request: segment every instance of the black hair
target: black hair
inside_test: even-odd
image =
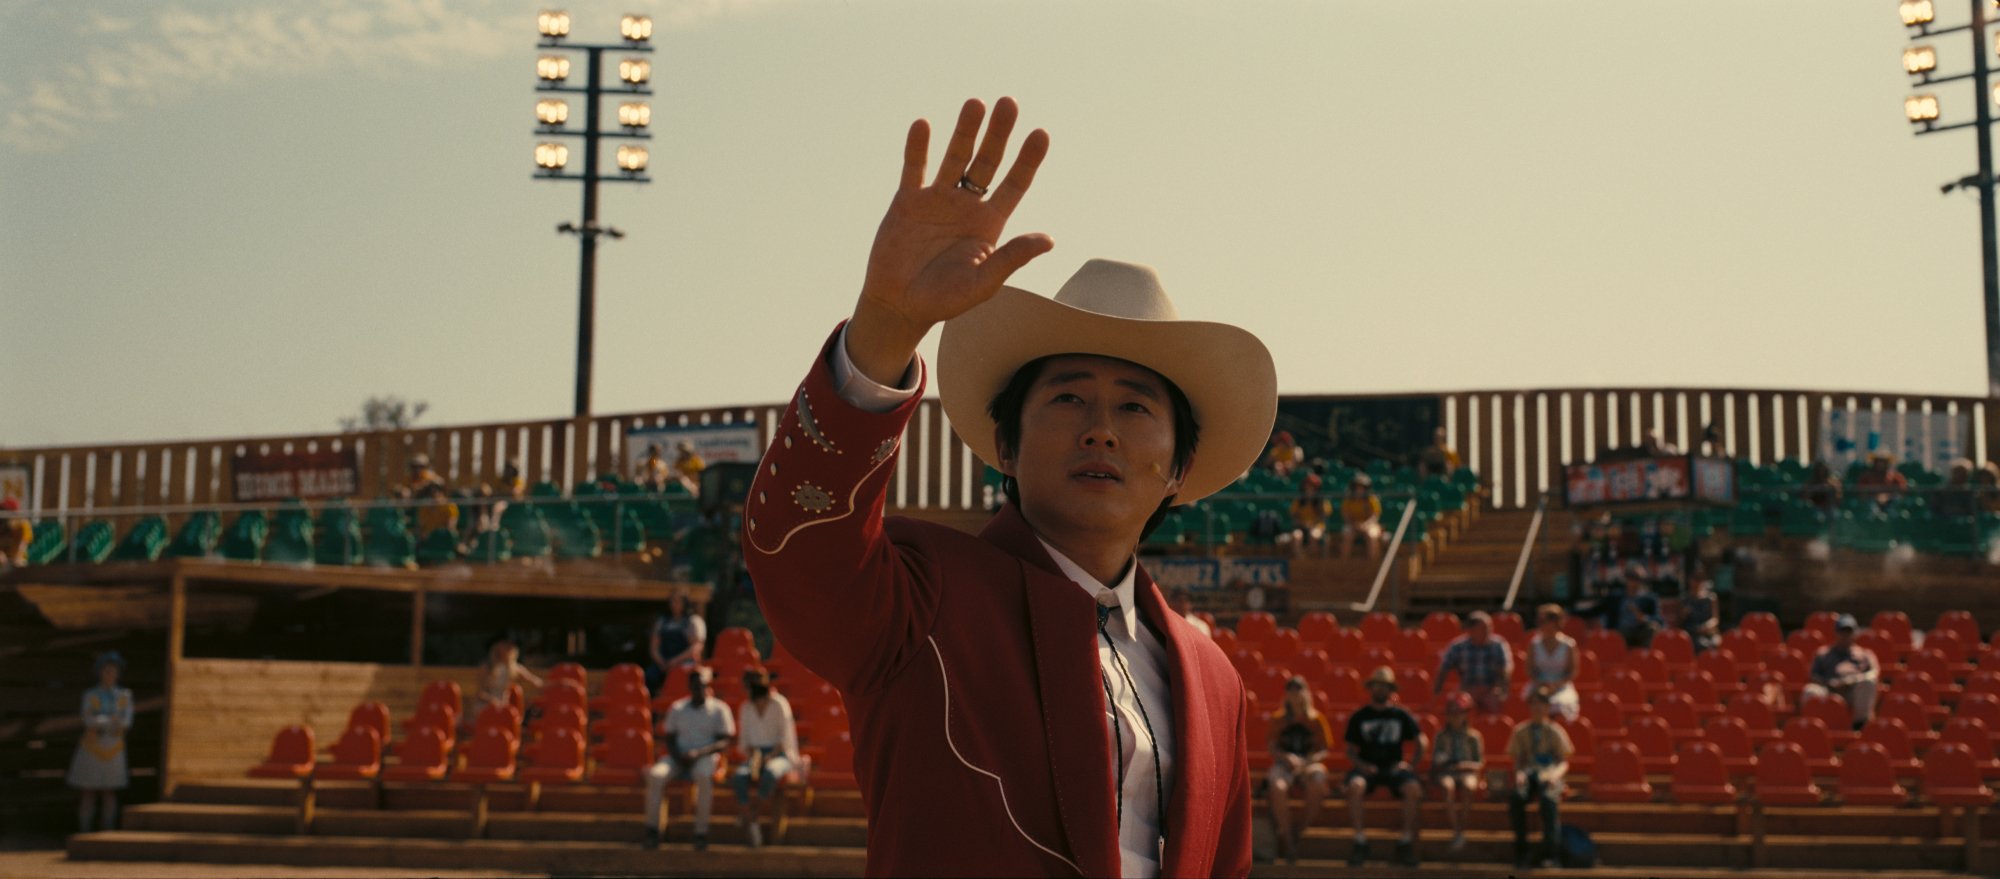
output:
[[[1006,385],[989,403],[988,414],[996,423],[1001,455],[1009,454],[1020,445],[1022,414],[1028,394],[1048,363],[1058,355],[1050,355],[1030,361],[1018,369]],[[1174,382],[1139,364],[1132,364],[1158,377],[1166,389],[1173,417],[1174,443],[1172,470],[1176,478],[1183,476],[1198,443],[1199,425],[1185,395]],[[1175,505],[1173,496],[1164,499],[1142,528],[1141,541],[1153,533]],[[1020,501],[1019,485],[1014,477],[1003,475],[1001,489],[1018,507]]]

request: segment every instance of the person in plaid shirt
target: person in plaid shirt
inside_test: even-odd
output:
[[[1497,712],[1504,702],[1511,673],[1513,656],[1509,647],[1504,641],[1491,637],[1491,617],[1483,611],[1474,611],[1465,618],[1463,635],[1452,642],[1443,653],[1434,681],[1435,692],[1442,694],[1448,673],[1456,671],[1460,688],[1470,695],[1483,712]]]

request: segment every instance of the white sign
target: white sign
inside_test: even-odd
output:
[[[38,495],[32,491],[33,485],[32,469],[27,465],[13,464],[0,464],[0,499],[12,498],[18,501],[23,512],[34,514],[38,512]]]
[[[1935,474],[1948,472],[1951,462],[1966,455],[1966,441],[1969,424],[1964,413],[1932,413],[1859,410],[1851,412],[1835,408],[1821,413],[1818,455],[1839,474],[1852,463],[1876,452],[1887,452],[1899,462],[1916,461]]]
[[[757,426],[753,424],[695,426],[650,428],[627,430],[624,442],[625,476],[634,479],[651,448],[658,447],[661,458],[671,465],[677,459],[679,443],[687,441],[704,463],[735,462],[756,463],[762,455]]]

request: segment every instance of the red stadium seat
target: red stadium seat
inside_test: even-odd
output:
[[[1674,677],[1674,686],[1692,697],[1698,709],[1706,716],[1719,714],[1722,701],[1713,678],[1706,672],[1699,669],[1691,669]]]
[[[1285,685],[1290,676],[1288,670],[1266,665],[1252,674],[1246,676],[1244,680],[1247,688],[1256,693],[1258,697],[1264,704],[1277,705],[1282,701]]]
[[[1359,658],[1359,667],[1369,672],[1378,667],[1385,666],[1395,667],[1398,658],[1392,649],[1385,645],[1372,643],[1367,645]]]
[[[2000,778],[2000,760],[1996,758],[1990,731],[1983,721],[1969,717],[1955,717],[1947,722],[1940,736],[1940,744],[1955,743],[1964,746],[1971,755],[1982,778],[1991,779]],[[1925,756],[1935,752],[1935,748]]]
[[[1722,634],[1718,647],[1734,657],[1738,677],[1749,677],[1763,666],[1764,649],[1754,634],[1738,627]]]
[[[1339,708],[1351,709],[1368,701],[1369,697],[1363,684],[1360,672],[1350,666],[1334,667],[1330,674],[1319,683],[1327,695],[1328,704],[1324,707],[1328,710]]]
[[[1557,716],[1555,721],[1564,728],[1571,741],[1573,752],[1569,762],[1572,770],[1579,774],[1590,775],[1594,768],[1594,759],[1599,736],[1588,717],[1580,716],[1572,721]]]
[[[1814,629],[1799,629],[1787,636],[1785,643],[1787,647],[1809,658],[1817,655],[1818,651],[1832,642],[1831,634]]]
[[[1231,664],[1246,681],[1264,667],[1264,661],[1262,653],[1254,648],[1248,647],[1242,647],[1230,655]]]
[[[458,718],[458,712],[456,704],[432,701],[426,701],[419,704],[416,715],[406,720],[401,724],[406,736],[421,728],[430,728],[444,732],[448,740],[455,737]]]
[[[1364,640],[1370,644],[1387,646],[1392,644],[1394,640],[1401,632],[1401,628],[1394,614],[1378,611],[1367,614],[1361,621],[1359,628]]]
[[[1783,645],[1785,638],[1778,619],[1774,614],[1764,611],[1759,611],[1744,615],[1738,624],[1737,628],[1747,632],[1767,651],[1771,650]]]
[[[1601,624],[1594,626],[1583,618],[1575,615],[1566,615],[1561,628],[1562,632],[1581,645],[1584,641],[1588,632],[1593,628],[1602,628]]]
[[[1729,701],[1745,691],[1740,666],[1734,654],[1723,647],[1701,653],[1694,662],[1696,668],[1707,673],[1714,682],[1717,693],[1723,700]]]
[[[1826,726],[1819,718],[1801,715],[1788,720],[1783,729],[1783,739],[1799,746],[1815,776],[1832,776],[1839,770],[1840,764]]]
[[[1479,730],[1484,744],[1484,751],[1489,769],[1512,771],[1512,760],[1507,748],[1516,722],[1501,714],[1475,714],[1470,722],[1473,727]],[[1336,737],[1342,732],[1336,728]]]
[[[1975,639],[1967,639],[1954,629],[1935,629],[1926,635],[1923,644],[1923,649],[1935,649],[1943,653],[1950,666],[1954,678],[1962,678],[1970,673],[1972,669],[1970,662],[1980,643]]]
[[[588,711],[589,699],[583,686],[570,679],[550,679],[542,690],[535,704],[544,712],[555,706],[562,705],[572,706],[581,711]]]
[[[571,681],[579,687],[587,690],[588,684],[588,678],[587,673],[583,666],[574,662],[564,662],[556,665],[550,669],[545,679],[547,684],[552,685],[559,681]]]
[[[1808,658],[1788,647],[1781,647],[1766,657],[1767,670],[1784,675],[1788,698],[1796,700],[1806,683],[1810,681],[1810,667]]]
[[[1425,665],[1434,669],[1441,657],[1442,649],[1450,642],[1436,642],[1429,638],[1422,630],[1413,629],[1399,632],[1392,642],[1392,648],[1401,663]]]
[[[1645,772],[1652,774],[1670,774],[1678,760],[1676,740],[1673,731],[1665,719],[1652,715],[1643,715],[1633,718],[1628,728],[1627,741],[1631,742],[1638,750]]]
[[[1587,718],[1599,738],[1620,739],[1625,737],[1626,714],[1618,696],[1605,690],[1581,695],[1581,718]]]
[[[1602,682],[1600,687],[1603,691],[1615,696],[1620,700],[1623,709],[1628,715],[1649,713],[1650,709],[1647,689],[1643,680],[1637,671],[1627,668],[1619,668],[1610,672]],[[1579,676],[1579,690],[1586,689],[1581,686],[1581,670]]]
[[[1702,720],[1690,695],[1679,691],[1671,691],[1662,694],[1653,704],[1653,715],[1667,725],[1676,741],[1682,742],[1701,738]]]
[[[608,669],[605,676],[605,682],[607,686],[626,680],[644,683],[645,675],[642,667],[634,663],[627,662],[617,664]]]
[[[1909,646],[1898,642],[1885,632],[1875,629],[1867,629],[1857,633],[1854,640],[1855,645],[1866,649],[1874,653],[1883,665],[1885,672],[1900,665],[1904,651]]]
[[[2000,697],[1990,693],[1967,694],[1956,707],[1954,717],[1973,718],[1980,720],[1986,727],[1990,736],[1996,743],[2000,743]]]
[[[1943,650],[1930,646],[1911,654],[1906,660],[1902,675],[1906,677],[1915,673],[1923,673],[1935,690],[1936,701],[1943,704],[1955,704],[1962,692],[1962,688],[1954,682],[1956,677],[1953,665]]]
[[[391,718],[389,710],[384,703],[377,701],[367,701],[357,705],[351,711],[345,728],[365,727],[371,729],[376,733],[378,742],[388,740],[391,734]]]
[[[1302,638],[1296,630],[1281,627],[1265,639],[1260,649],[1269,662],[1284,664],[1306,648]]]
[[[1623,634],[1616,631],[1598,628],[1589,630],[1578,646],[1597,655],[1600,663],[1608,665],[1621,665],[1627,656],[1627,648]]]
[[[1917,759],[1905,724],[1895,717],[1877,716],[1866,724],[1861,731],[1859,740],[1879,744],[1887,754],[1895,771],[1902,777],[1915,777],[1921,772],[1921,765]]]
[[[1888,753],[1878,743],[1862,741],[1853,745],[1843,754],[1839,776],[1839,795],[1843,805],[1858,806],[1902,806],[1908,804],[1909,791],[1900,784]]]
[[[312,728],[304,725],[292,725],[280,729],[274,736],[267,757],[248,771],[249,777],[299,780],[311,776],[316,766],[316,747]]]
[[[1761,749],[1762,745],[1782,738],[1782,733],[1777,724],[1775,712],[1757,693],[1744,693],[1729,701],[1728,713],[1741,719],[1755,746]]]
[[[605,740],[594,751],[595,766],[590,776],[591,783],[601,785],[629,786],[639,784],[644,772],[655,761],[652,737],[647,729],[620,726],[609,730]]]
[[[1892,691],[1882,695],[1878,700],[1876,708],[1876,718],[1893,718],[1901,722],[1913,747],[1920,752],[1937,743],[1938,735],[1932,726],[1933,720],[1931,713],[1916,694],[1902,691]]]
[[[473,734],[477,735],[479,731],[490,727],[504,731],[510,736],[518,739],[521,731],[521,713],[510,706],[503,706],[488,704],[475,717]]]
[[[715,655],[730,654],[745,655],[760,662],[762,658],[756,646],[754,636],[749,629],[737,626],[725,627],[717,634],[714,651]]]
[[[1725,766],[1723,756],[1714,744],[1704,741],[1691,741],[1682,746],[1673,774],[1671,797],[1676,802],[1697,804],[1728,805],[1738,802],[1738,793]]]
[[[428,704],[439,703],[449,706],[456,715],[463,707],[462,689],[456,682],[448,679],[436,679],[427,684],[421,692],[418,705],[418,713],[421,714],[423,706]]]
[[[1251,611],[1243,614],[1239,619],[1235,631],[1239,641],[1252,646],[1260,646],[1277,632],[1278,627],[1275,618],[1269,613],[1261,611]]]
[[[1323,611],[1312,611],[1303,615],[1298,622],[1298,632],[1308,645],[1324,647],[1329,644],[1335,632],[1341,630],[1337,619],[1333,614]]]
[[[1670,670],[1677,670],[1694,665],[1694,653],[1692,639],[1685,631],[1677,629],[1663,629],[1654,634],[1650,647],[1661,652]]]
[[[546,737],[558,730],[568,730],[581,733],[587,729],[587,716],[583,710],[571,705],[557,705],[549,708],[529,726],[529,734],[538,737]]]
[[[350,726],[331,748],[332,760],[316,768],[316,777],[323,779],[368,780],[376,778],[381,769],[382,738],[372,726]]]
[[[512,735],[502,728],[496,726],[480,728],[465,748],[465,762],[454,774],[454,780],[471,783],[491,783],[511,780],[515,774],[517,741]]]
[[[1748,776],[1754,771],[1756,763],[1756,753],[1748,730],[1741,718],[1725,714],[1709,721],[1704,730],[1704,740],[1716,747],[1722,755],[1726,767],[1733,776]]]
[[[1612,803],[1643,803],[1653,801],[1653,789],[1647,782],[1638,747],[1628,741],[1604,741],[1597,744],[1594,765],[1590,775],[1589,796],[1593,801]]]
[[[1523,646],[1530,640],[1532,633],[1528,631],[1520,615],[1512,611],[1501,611],[1492,614],[1494,635],[1503,639],[1515,646]]]
[[[1310,684],[1317,688],[1331,675],[1335,666],[1324,650],[1317,647],[1308,647],[1284,662],[1296,674],[1305,677]]]
[[[1338,663],[1358,663],[1366,649],[1366,644],[1360,632],[1354,629],[1341,629],[1332,634],[1327,642],[1326,651],[1330,659]]]
[[[635,681],[625,678],[615,680],[607,679],[602,694],[590,700],[589,705],[591,710],[604,713],[620,706],[634,705],[644,707],[649,705],[651,696],[643,680]]]
[[[1757,801],[1765,805],[1800,806],[1819,805],[1823,800],[1823,792],[1813,781],[1806,757],[1797,745],[1783,741],[1775,741],[1763,746],[1759,751],[1755,774],[1754,794]]]
[[[1966,610],[1949,610],[1941,612],[1933,629],[1954,631],[1967,645],[1979,644],[1981,640],[1979,626],[1973,614]]]
[[[1444,611],[1434,611],[1426,615],[1419,628],[1432,644],[1440,645],[1447,644],[1462,633],[1463,627],[1458,617],[1454,614]]]
[[[1913,625],[1907,614],[1901,611],[1885,609],[1876,613],[1869,624],[1868,629],[1882,632],[1887,635],[1899,650],[1907,652],[1914,644]]]
[[[1991,669],[1982,667],[1970,675],[1964,684],[1961,699],[1968,695],[1975,694],[1986,694],[2000,696],[2000,668]]]
[[[527,765],[519,770],[516,777],[523,782],[545,784],[573,783],[582,780],[585,765],[585,740],[581,731],[567,727],[555,727],[545,734],[533,746]]]
[[[396,764],[383,767],[379,776],[386,781],[412,782],[441,780],[449,770],[450,744],[444,731],[433,727],[419,727],[409,731],[394,750]]]
[[[1962,743],[1946,742],[1933,749],[1926,757],[1924,765],[1923,797],[1934,805],[1979,808],[1990,806],[1994,801],[1994,791],[1982,783],[1977,763],[1972,753]]]
[[[1624,667],[1638,673],[1651,699],[1673,689],[1672,675],[1668,669],[1663,655],[1651,648],[1628,652]]]
[[[1211,629],[1211,639],[1226,656],[1232,654],[1244,646],[1232,629],[1216,627]]]
[[[1838,750],[1859,737],[1854,728],[1852,711],[1844,699],[1838,694],[1830,693],[1824,696],[1803,698],[1799,706],[1800,715],[1818,718],[1822,721],[1832,742]]]
[[[1835,627],[1840,614],[1832,611],[1815,611],[1808,615],[1803,628],[1822,634],[1829,644],[1835,637]]]

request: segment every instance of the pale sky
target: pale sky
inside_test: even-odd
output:
[[[623,11],[657,18],[652,185],[605,185],[601,218],[628,234],[600,248],[596,411],[610,413],[783,400],[855,295],[871,234],[894,185],[904,127],[918,115],[946,125],[963,98],[1014,95],[1054,146],[1012,229],[1051,233],[1058,246],[1015,279],[1048,294],[1090,256],[1155,264],[1185,317],[1236,322],[1267,340],[1287,394],[1616,386],[1807,388],[1977,394],[1985,391],[1976,200],[1937,187],[1974,170],[1971,131],[1914,138],[1902,116],[1904,33],[1891,0],[1386,2],[1215,2],[852,0],[580,0],[569,4],[577,40],[612,42]],[[577,244],[553,228],[579,216],[580,185],[531,180],[536,3],[513,0],[241,0],[0,2],[0,446],[329,432],[371,394],[428,400],[426,423],[453,424],[568,416],[574,365]],[[1969,67],[1967,38],[1937,38],[1943,73]],[[1940,86],[1946,123],[1970,118],[1972,93]]]

